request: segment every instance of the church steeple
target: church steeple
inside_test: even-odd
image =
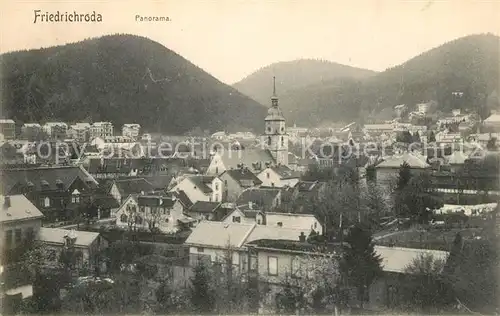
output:
[[[281,110],[278,104],[278,98],[276,94],[276,78],[273,76],[273,93],[271,97],[271,106],[268,110],[268,114],[265,119],[266,130],[265,131],[266,143],[277,164],[288,165],[288,136],[286,132],[285,119]]]

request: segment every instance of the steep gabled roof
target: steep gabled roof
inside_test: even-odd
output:
[[[192,175],[194,176],[189,176],[188,178],[194,185],[205,193],[211,193],[212,191],[211,182],[217,177],[213,176],[197,175]]]
[[[280,165],[278,166],[274,166],[270,168],[279,175],[281,179],[289,179],[300,178],[300,173],[292,170],[286,166],[284,165]]]
[[[237,205],[242,205],[247,204],[251,202],[257,206],[255,207],[271,207],[275,198],[280,193],[280,189],[262,188],[250,188],[243,191],[238,198],[236,202]]]
[[[272,155],[269,150],[265,149],[251,148],[252,149],[236,150],[225,150],[220,154],[219,154],[226,169],[237,169],[238,165],[242,164],[247,167],[253,172],[259,172],[266,168],[265,163],[274,163],[275,161]]]
[[[225,248],[228,246],[240,248],[245,242],[248,236],[256,224],[227,223],[212,221],[202,221],[195,227],[190,235],[185,242],[185,244],[218,248]]]
[[[12,195],[7,197],[10,201],[10,206],[5,203],[6,196],[0,195],[0,223],[40,218],[40,219],[44,216],[37,207],[33,204],[23,195],[19,194],[20,195]]]
[[[224,174],[226,174],[240,184],[240,186],[245,187],[249,187],[256,186],[262,184],[262,181],[252,172],[249,169],[245,168],[239,168],[241,169],[236,169],[226,170],[222,176],[221,174],[221,178]]]
[[[175,204],[176,200],[176,198],[171,196],[153,195],[138,195],[137,197],[137,201],[139,206],[158,207],[172,208]]]
[[[186,194],[183,190],[179,190],[181,191],[172,191],[172,192],[185,208],[190,208],[193,204],[193,203]]]
[[[153,191],[154,189],[153,185],[149,182],[143,178],[130,178],[132,179],[115,180],[114,183],[123,198],[129,195],[134,193],[149,192]]]
[[[190,208],[191,213],[192,212],[205,213],[211,213],[218,209],[218,208],[221,204],[221,202],[216,202],[200,201],[195,202]]]
[[[33,191],[40,191],[44,190],[48,191],[59,190],[61,185],[64,191],[68,189],[77,179],[79,179],[88,184],[93,188],[97,187],[97,181],[84,170],[80,167],[76,166],[57,166],[53,167],[20,168],[16,169],[6,169],[0,170],[0,178],[3,186],[12,188],[17,185],[24,187],[31,186]]]

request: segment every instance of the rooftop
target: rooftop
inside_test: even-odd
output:
[[[375,245],[375,251],[382,259],[382,265],[383,271],[389,272],[404,273],[406,272],[406,268],[413,263],[414,260],[419,258],[422,255],[432,255],[435,261],[437,259],[446,261],[450,252],[437,250],[417,249],[413,248],[391,247],[381,246]]]
[[[63,229],[57,228],[53,228],[41,227],[39,231],[38,240],[43,242],[62,245],[65,241],[65,237],[71,234],[76,235],[75,246],[80,247],[87,247],[91,245],[98,237],[99,233],[95,232],[79,231],[74,231]]]
[[[197,201],[197,202],[193,204],[190,208],[190,211],[194,212],[203,213],[212,213],[222,204],[219,202],[198,201]]]
[[[23,195],[19,194],[20,195],[16,195],[6,196],[0,195],[0,204],[2,208],[0,211],[0,223],[24,220],[41,218],[44,216],[42,212]],[[6,203],[6,197],[10,202]]]
[[[227,223],[211,221],[202,221],[195,227],[190,235],[184,244],[191,245],[207,246],[219,248],[225,248],[229,246],[238,248],[242,246],[253,229],[256,224]]]

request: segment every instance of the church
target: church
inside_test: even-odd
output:
[[[262,135],[260,145],[254,148],[231,150],[231,148],[225,148],[217,152],[213,153],[210,164],[206,173],[209,175],[221,175],[225,170],[238,169],[247,169],[257,174],[268,168],[277,166],[288,167],[288,135],[286,131],[286,122],[282,112],[279,106],[278,98],[276,94],[276,86],[275,77],[273,77],[273,93],[271,99],[271,105],[265,118],[265,128],[264,135]]]

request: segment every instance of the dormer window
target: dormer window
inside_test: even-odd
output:
[[[56,179],[56,186],[58,190],[63,190],[63,183],[62,181],[58,179],[57,181]]]
[[[49,184],[46,180],[42,180],[41,182],[41,186],[42,190],[48,190],[49,188]]]

